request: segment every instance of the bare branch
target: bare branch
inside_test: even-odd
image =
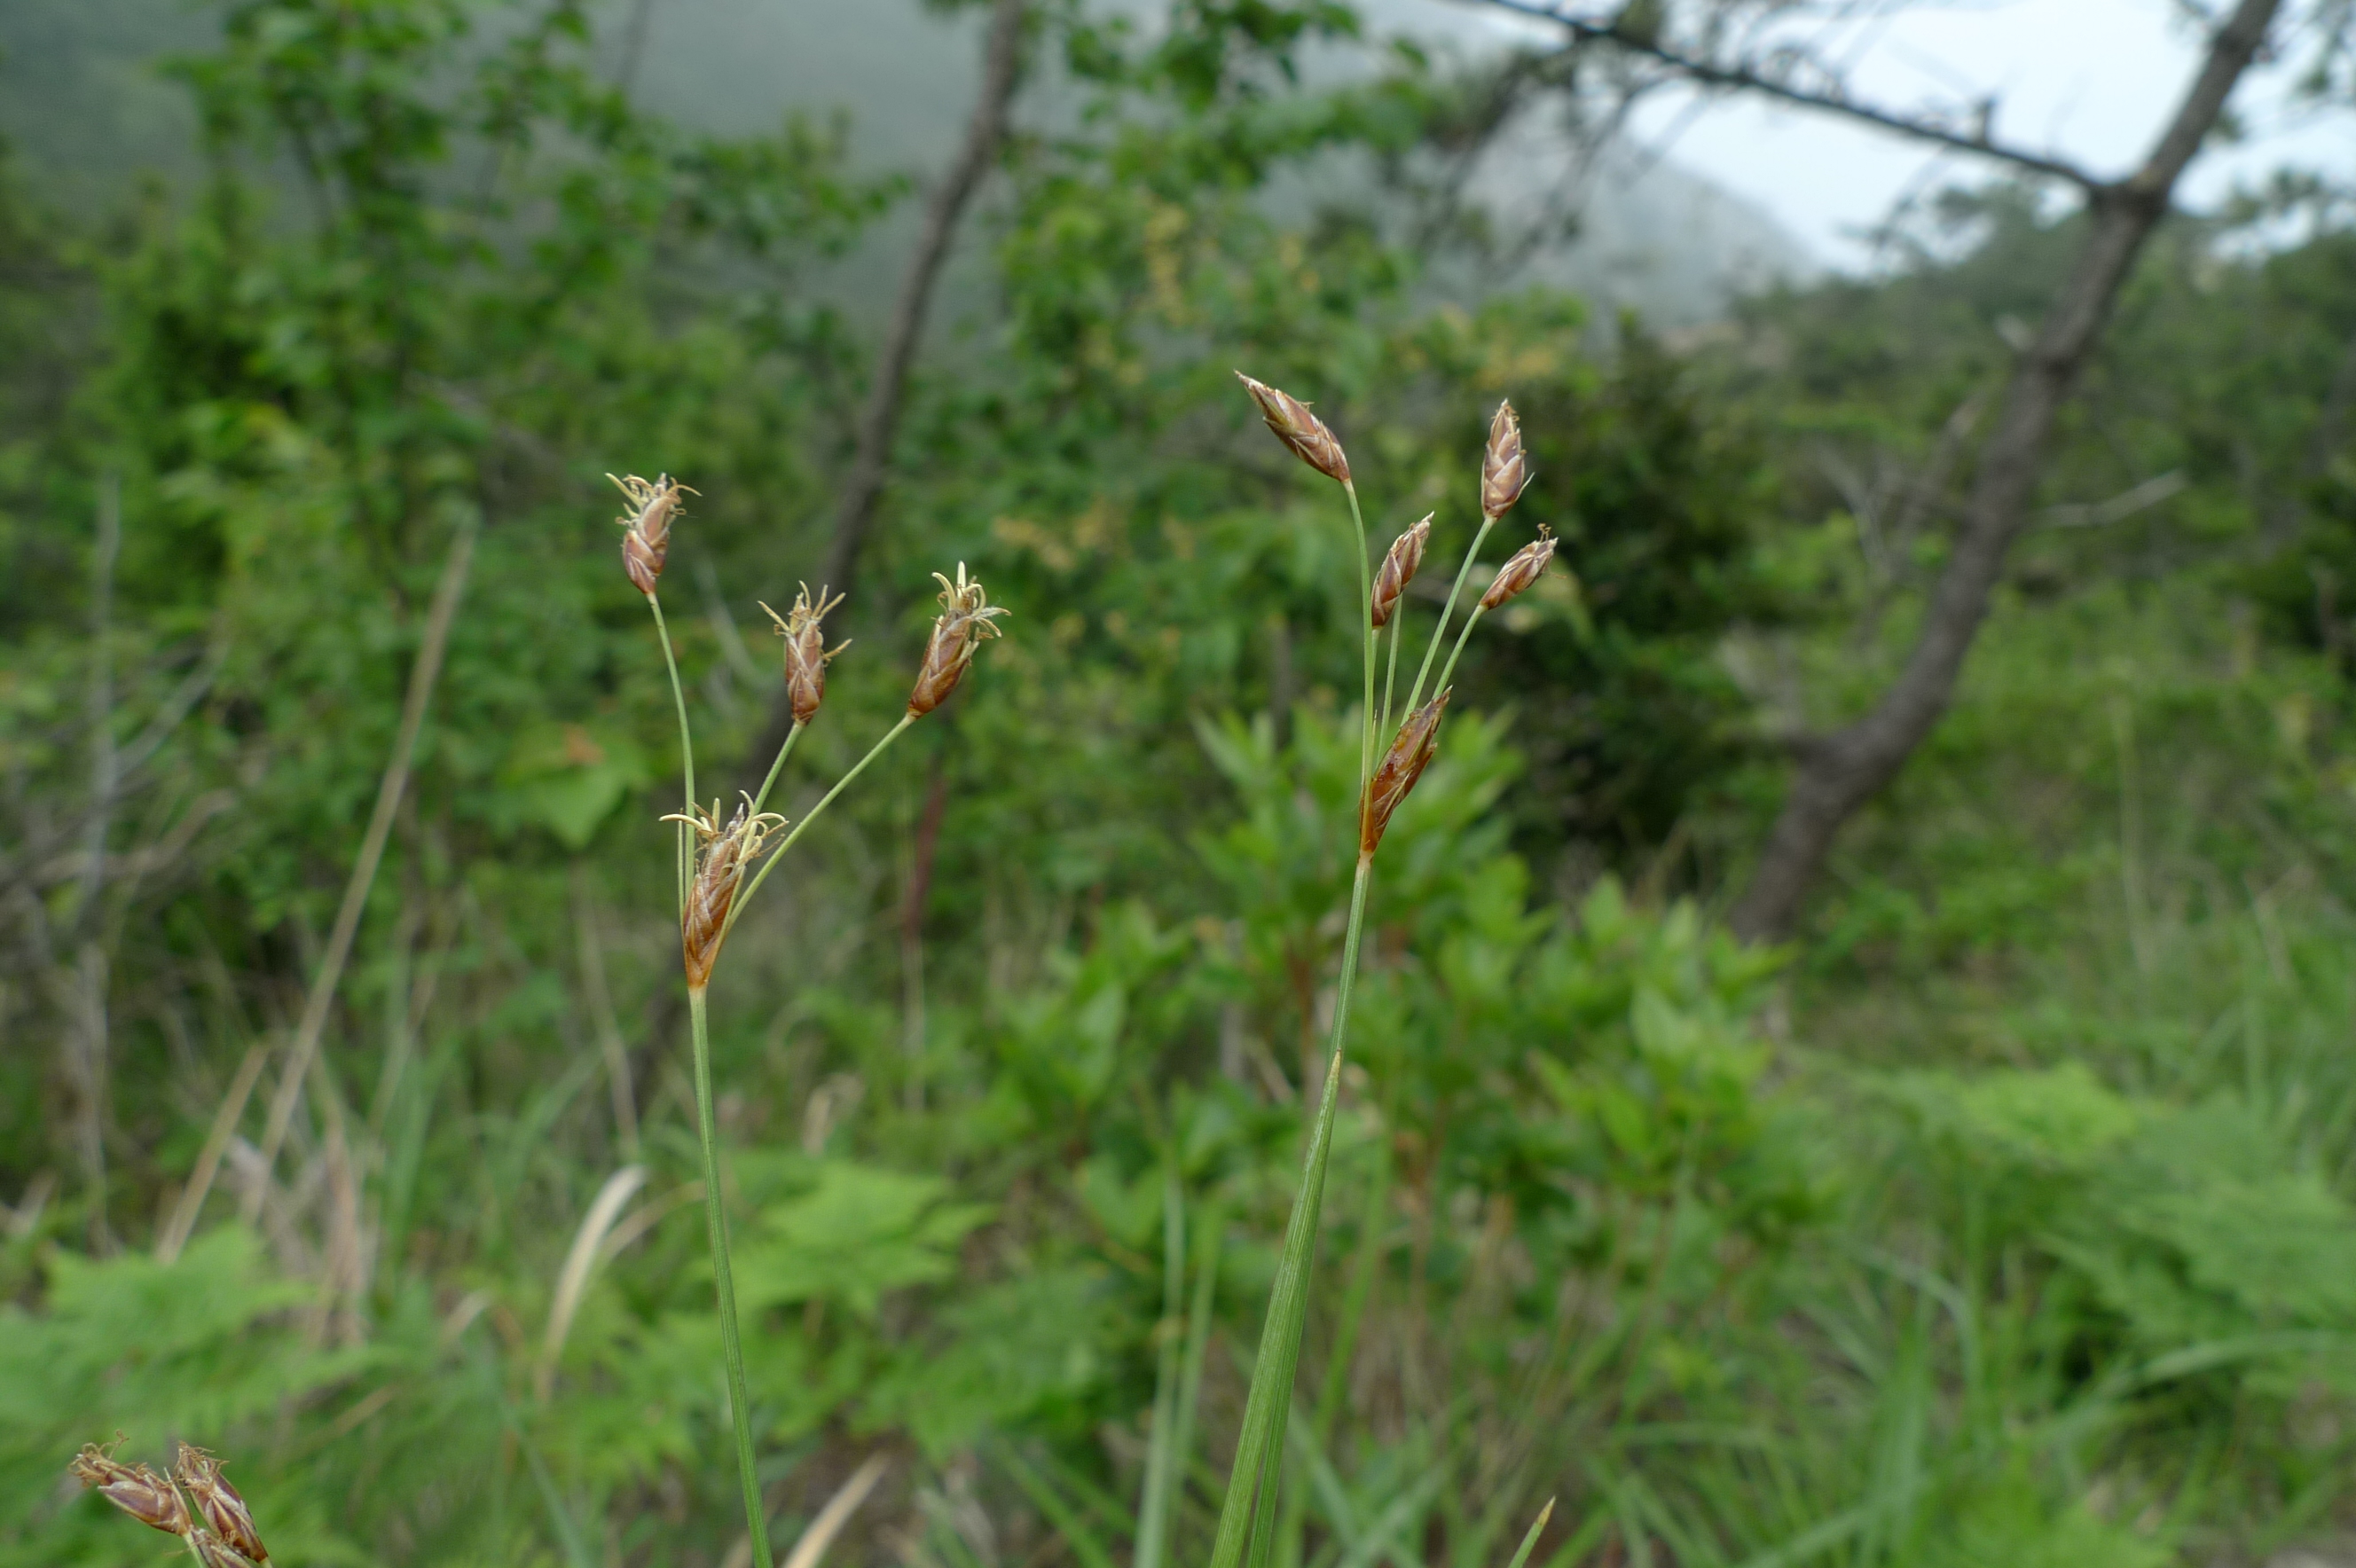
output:
[[[1954,151],[1999,161],[2027,171],[2065,181],[2091,193],[2105,188],[2109,182],[2059,155],[2036,152],[1997,140],[1990,134],[1993,105],[1985,101],[1974,106],[1970,129],[1852,100],[1834,83],[1824,90],[1802,86],[1756,64],[1711,60],[1682,50],[1655,37],[1624,31],[1615,22],[1581,16],[1541,0],[1477,0],[1480,4],[1558,26],[1578,41],[1608,45],[1632,56],[1655,62],[1677,76],[1710,89],[1752,94],[1832,115]]]
[[[819,582],[848,594],[889,474],[891,449],[898,430],[908,377],[937,285],[963,212],[999,155],[1018,76],[1026,0],[996,0],[984,48],[982,82],[958,156],[930,197],[857,429],[855,453],[839,500],[831,545]],[[790,696],[781,688],[771,703],[767,719],[740,770],[756,783],[766,762],[779,751],[794,722]]]

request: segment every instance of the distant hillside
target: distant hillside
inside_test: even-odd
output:
[[[726,133],[770,127],[784,112],[846,112],[862,165],[925,172],[940,165],[960,128],[977,73],[975,15],[940,16],[910,0],[619,0],[606,10],[602,46],[609,70],[627,73],[644,103],[683,123]],[[1670,325],[1716,315],[1730,294],[1773,278],[1808,276],[1815,264],[1768,217],[1679,166],[1616,149],[1584,170],[1560,136],[1535,119],[1515,129],[1472,174],[1470,188],[1499,211],[1577,214],[1576,239],[1538,247],[1512,276],[1444,280],[1460,288],[1538,279],[1581,292],[1604,313],[1625,304]],[[141,172],[191,173],[194,123],[179,89],[157,72],[164,56],[203,47],[212,29],[203,8],[170,0],[7,0],[0,5],[0,130],[43,187],[81,204],[112,200]],[[1376,31],[1409,33],[1445,48],[1493,48],[1496,34],[1466,8],[1432,0],[1376,0],[1364,6]],[[846,277],[873,278],[874,263],[905,240],[905,215],[881,230]],[[1055,114],[1050,88],[1025,106],[1032,113]]]

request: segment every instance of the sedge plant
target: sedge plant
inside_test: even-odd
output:
[[[1431,670],[1483,541],[1531,478],[1515,411],[1502,401],[1493,420],[1482,463],[1481,520],[1445,601],[1396,727],[1391,723],[1399,645],[1408,632],[1402,597],[1423,560],[1433,518],[1429,516],[1398,536],[1377,571],[1370,571],[1366,528],[1344,450],[1331,430],[1301,400],[1238,373],[1269,430],[1303,463],[1341,486],[1349,509],[1359,575],[1353,633],[1361,646],[1362,676],[1356,853],[1323,1084],[1309,1133],[1301,1182],[1279,1256],[1209,1568],[1265,1568],[1278,1533],[1275,1512],[1303,1330],[1374,861],[1387,827],[1431,761],[1452,688],[1448,682],[1474,624],[1537,581],[1552,559],[1557,541],[1544,530],[1506,561],[1468,613],[1434,681]],[[1378,647],[1387,629],[1390,645],[1383,705],[1375,704]],[[1545,1520],[1542,1515],[1515,1562],[1524,1561]]]
[[[680,731],[684,808],[662,819],[678,824],[677,877],[683,968],[689,1000],[694,1093],[701,1155],[707,1231],[738,1467],[754,1563],[774,1563],[760,1489],[719,1166],[710,1056],[706,993],[730,932],[755,893],[793,844],[894,741],[956,691],[981,643],[999,635],[1002,608],[990,605],[982,585],[959,563],[955,580],[937,573],[941,605],[903,714],[788,832],[786,818],[764,808],[787,759],[823,703],[826,667],[841,648],[826,648],[823,619],[841,600],[803,586],[789,613],[782,616],[764,604],[784,643],[784,670],[793,722],[756,795],[745,796],[723,822],[718,800],[703,807],[696,795],[691,724],[658,592],[671,528],[688,489],[666,475],[652,482],[631,476],[616,479],[633,508],[622,517],[624,570],[647,600],[662,646]]]

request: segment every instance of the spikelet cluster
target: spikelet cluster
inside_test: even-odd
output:
[[[1518,419],[1509,401],[1501,401],[1494,416],[1483,456],[1480,501],[1484,517],[1494,522],[1515,503],[1533,475],[1523,446]]]
[[[268,1563],[268,1554],[243,1499],[223,1474],[220,1462],[207,1451],[184,1444],[178,1445],[173,1473],[167,1477],[143,1465],[129,1465],[114,1459],[108,1448],[87,1444],[69,1465],[70,1475],[139,1521],[187,1541],[207,1568],[251,1568]]]
[[[1339,441],[1306,404],[1288,394],[1238,371],[1237,375],[1258,407],[1269,429],[1304,463],[1324,475],[1345,485],[1352,482],[1347,458]]]
[[[650,483],[636,475],[606,476],[623,491],[631,511],[615,521],[625,529],[622,552],[626,573],[639,591],[650,598],[655,595],[665,565],[672,523],[682,504],[682,496],[694,493],[665,475]]]
[[[711,810],[665,816],[662,820],[687,823],[700,839],[695,869],[681,918],[682,955],[687,983],[692,991],[707,986],[720,951],[728,916],[745,872],[760,860],[769,836],[786,824],[776,813],[754,813],[747,795],[723,826],[719,817],[719,802],[715,799]]]
[[[1360,854],[1372,856],[1395,812],[1411,792],[1435,754],[1440,722],[1453,690],[1446,688],[1406,717],[1369,783],[1361,821]]]
[[[937,709],[958,687],[980,643],[1001,635],[994,620],[1007,612],[1001,607],[989,605],[981,582],[969,577],[965,564],[960,561],[954,582],[946,574],[934,573],[943,588],[938,599],[944,608],[934,624],[906,708],[909,718],[922,717]]]
[[[1529,542],[1506,561],[1479,602],[1482,611],[1494,610],[1524,592],[1542,576],[1552,559],[1558,542],[1542,524],[1539,538]]]
[[[815,717],[823,700],[826,666],[850,644],[846,642],[831,649],[826,648],[822,627],[823,617],[843,601],[840,593],[830,599],[823,586],[814,601],[806,584],[801,584],[790,613],[782,617],[764,602],[760,606],[776,624],[776,632],[784,641],[784,668],[789,702],[796,724],[809,724]]]
[[[1436,752],[1439,727],[1451,692],[1444,689],[1403,720],[1369,781],[1361,807],[1361,855],[1372,856],[1391,818],[1420,778]],[[1532,477],[1517,417],[1509,401],[1501,401],[1493,416],[1483,456],[1480,500],[1485,525],[1494,523],[1518,500]],[[1396,539],[1375,578],[1368,606],[1369,624],[1378,631],[1390,622],[1423,560],[1432,518],[1430,515]],[[1484,613],[1505,604],[1537,582],[1551,561],[1558,543],[1542,524],[1537,538],[1518,550],[1500,569],[1478,602]],[[1291,400],[1247,379],[1274,429],[1286,437],[1269,400],[1282,400],[1280,408],[1299,408]]]
[[[1434,514],[1430,514],[1404,532],[1391,545],[1376,576],[1370,596],[1369,615],[1371,626],[1379,630],[1389,623],[1406,589],[1419,571],[1428,545]]]

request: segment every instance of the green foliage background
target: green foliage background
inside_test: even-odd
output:
[[[1952,193],[1901,230],[1887,274],[1752,299],[1722,329],[1671,340],[1543,290],[1451,303],[1429,283],[1479,229],[1430,209],[1433,163],[1494,123],[1499,80],[1364,37],[1330,4],[1177,4],[1163,28],[1039,6],[1029,48],[1076,111],[1024,130],[975,222],[990,296],[920,371],[874,548],[847,613],[855,645],[782,789],[796,817],[894,714],[929,608],[927,573],[967,560],[1005,603],[1010,633],[941,719],[920,729],[748,915],[714,997],[723,1125],[758,1423],[783,1536],[806,1523],[864,1455],[890,1476],[834,1550],[939,1568],[1136,1562],[1149,1416],[1174,1345],[1203,1355],[1172,1551],[1204,1551],[1290,1198],[1348,883],[1355,571],[1331,495],[1258,433],[1228,373],[1236,365],[1315,400],[1344,436],[1381,537],[1438,512],[1436,561],[1465,538],[1486,411],[1509,395],[1523,411],[1539,477],[1510,527],[1563,538],[1564,571],[1492,622],[1461,682],[1441,757],[1393,826],[1312,1316],[1280,1568],[1472,1566],[1502,1558],[1548,1497],[1561,1502],[1537,1550],[1547,1568],[1577,1563],[2074,1565],[2250,1561],[2346,1521],[2356,1392],[2356,1080],[2347,1051],[2356,248],[2317,206],[2301,240],[2246,244],[2248,213],[2179,220],[2135,280],[1964,689],[1923,754],[1845,840],[1804,938],[1787,953],[1742,950],[1711,913],[1739,884],[1793,732],[1856,711],[1901,657],[1943,549],[1965,452],[2076,237],[2034,193]],[[156,1548],[61,1478],[66,1458],[119,1428],[135,1457],[200,1441],[229,1457],[279,1560],[288,1563],[721,1563],[739,1533],[695,1185],[668,840],[676,760],[660,661],[616,556],[604,474],[668,470],[696,485],[665,596],[709,754],[725,782],[777,683],[755,602],[780,603],[821,553],[870,335],[819,283],[909,183],[854,173],[855,124],[795,121],[746,139],[691,136],[642,113],[594,70],[607,18],[570,0],[226,0],[216,45],[171,67],[203,125],[202,174],[70,214],[22,177],[0,188],[0,1564],[109,1563]],[[326,1071],[252,1225],[235,1146],[203,1224],[176,1261],[155,1243],[233,1074],[284,1039],[382,767],[444,551],[478,527],[478,556],[391,848],[328,1035]],[[549,1331],[567,1250],[619,1168],[645,1183],[558,1341]],[[102,732],[128,771],[93,838],[93,743]],[[1363,56],[1341,86],[1297,68],[1315,49]],[[102,1093],[77,1065],[94,1018],[107,1045]],[[102,573],[94,518],[119,506],[122,549]],[[618,1040],[634,1073],[618,1115],[604,1043]],[[2171,475],[2155,504],[2094,506]]]

